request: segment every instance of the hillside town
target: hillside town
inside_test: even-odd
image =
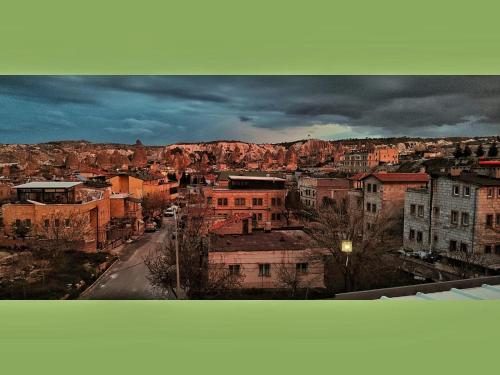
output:
[[[0,299],[42,298],[139,299],[165,298],[188,299],[297,299],[340,298],[344,295],[369,290],[465,280],[500,275],[500,136],[468,138],[382,138],[329,141],[313,139],[277,144],[260,144],[235,141],[220,141],[149,146],[138,140],[133,144],[97,144],[84,141],[66,141],[35,144],[0,144]]]

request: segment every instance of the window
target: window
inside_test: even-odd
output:
[[[30,219],[26,219],[25,222],[25,226],[28,228],[32,227],[31,226],[31,221]]]
[[[271,220],[279,220],[277,221],[281,220],[281,213],[272,213],[271,216]]]
[[[16,219],[15,224],[16,227],[19,227],[21,224],[21,220],[20,219]]]
[[[377,192],[377,189],[378,185],[377,184],[373,184],[372,187],[372,192],[375,193]]]
[[[440,208],[438,207],[434,207],[433,209],[434,215],[435,217],[439,217],[440,213]]]
[[[467,243],[465,243],[461,242],[460,245],[460,251],[464,253],[467,253],[468,251],[468,247]]]
[[[235,201],[235,205],[240,206],[244,206],[245,204],[245,198],[236,198]]]
[[[374,214],[377,210],[377,206],[374,202],[372,205],[372,211]]]
[[[366,207],[366,211],[369,212],[371,211],[371,203],[367,203]]]
[[[487,216],[486,214],[486,227],[490,227],[489,228],[493,227],[493,216],[492,214],[488,214]]]
[[[485,245],[484,249],[484,253],[486,254],[490,254],[492,249],[492,246],[490,245]]]
[[[500,226],[500,213],[497,213],[496,216],[496,225],[499,226]]]
[[[277,206],[281,206],[282,205],[282,201],[281,198],[277,197],[279,198],[276,198],[276,204]]]
[[[72,227],[71,226],[70,218],[69,220],[68,218],[64,220],[64,224],[66,228]]]
[[[497,193],[498,197],[500,197],[500,188],[498,188]]]
[[[433,239],[434,244],[436,244],[438,241],[438,237],[439,236],[435,235],[434,234]]]
[[[495,247],[495,253],[496,255],[500,255],[500,245],[497,244]]]
[[[262,206],[263,204],[263,199],[261,198],[253,198],[252,201],[252,205],[257,206]]]
[[[258,213],[257,216],[257,217],[260,222],[263,218],[262,213]]]
[[[232,264],[234,265],[229,265],[229,274],[233,276],[237,276],[240,275],[240,265],[238,264]]]
[[[487,191],[487,198],[493,198],[494,190],[493,188],[488,188]]]
[[[416,206],[415,204],[411,204],[410,207],[410,213],[411,215],[415,215],[416,211]]]
[[[44,227],[47,228],[50,226],[50,222],[49,219],[45,219],[44,222]]]
[[[300,274],[304,274],[308,272],[308,263],[297,263],[296,266],[296,272]]]
[[[370,192],[372,191],[372,185],[371,184],[367,184],[367,191]]]
[[[212,204],[212,197],[207,197],[207,204]]]
[[[469,224],[469,214],[464,212],[462,212],[462,214],[461,218],[462,218],[461,222],[463,226],[468,226]]]
[[[266,263],[267,264],[259,264],[259,276],[269,277],[270,275],[270,264]]]
[[[54,225],[55,227],[59,227],[60,225],[60,219],[55,219],[54,221]]]
[[[276,198],[271,198],[271,204],[272,206],[276,206]]]
[[[452,191],[453,193],[453,195],[458,196],[460,192],[460,188],[459,185],[453,185]]]
[[[452,209],[451,214],[451,224],[455,224],[454,225],[458,224],[458,211],[453,211]]]
[[[228,204],[228,199],[226,198],[218,198],[217,203],[220,206],[227,206]]]
[[[419,217],[423,217],[424,215],[424,206],[422,205],[418,205],[418,215]]]
[[[410,230],[409,235],[409,239],[412,240],[416,239],[415,238],[415,230],[411,229]]]
[[[423,241],[423,233],[421,231],[417,231],[417,242],[420,243]]]
[[[470,188],[469,186],[465,186],[463,191],[463,195],[467,197],[471,196],[470,195]]]
[[[449,247],[449,251],[452,252],[456,251],[457,249],[457,241],[455,240],[450,240]]]

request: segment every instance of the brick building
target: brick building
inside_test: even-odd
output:
[[[203,193],[207,204],[213,211],[214,216],[221,216],[227,218],[235,214],[251,214],[251,220],[246,221],[244,232],[249,232],[248,228],[250,225],[254,228],[280,228],[284,225],[285,219],[283,214],[285,207],[285,199],[287,191],[285,185],[285,180],[277,177],[259,176],[245,176],[229,174],[227,178],[227,186],[225,183],[214,187],[203,187]]]

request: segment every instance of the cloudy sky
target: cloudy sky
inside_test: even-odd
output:
[[[138,138],[146,144],[156,144],[233,139],[256,142],[278,142],[310,138],[335,139],[395,136],[475,136],[500,134],[500,77],[444,76],[0,76],[0,143],[32,143],[56,140],[81,139],[97,142],[133,143]]]

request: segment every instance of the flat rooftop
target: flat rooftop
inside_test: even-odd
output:
[[[60,188],[68,189],[83,183],[79,181],[77,182],[71,181],[41,181],[37,182],[31,182],[19,185],[13,188],[20,189],[54,189]]]
[[[292,230],[274,230],[270,232],[256,231],[250,234],[232,235],[214,235],[211,240],[211,252],[260,251],[300,250],[302,250],[316,247],[311,245],[313,240],[303,231],[294,229]]]
[[[281,182],[285,182],[286,180],[282,178],[269,176],[245,176],[233,175],[229,175],[228,178],[232,180],[240,180],[249,181],[247,180],[254,181],[262,181]]]

